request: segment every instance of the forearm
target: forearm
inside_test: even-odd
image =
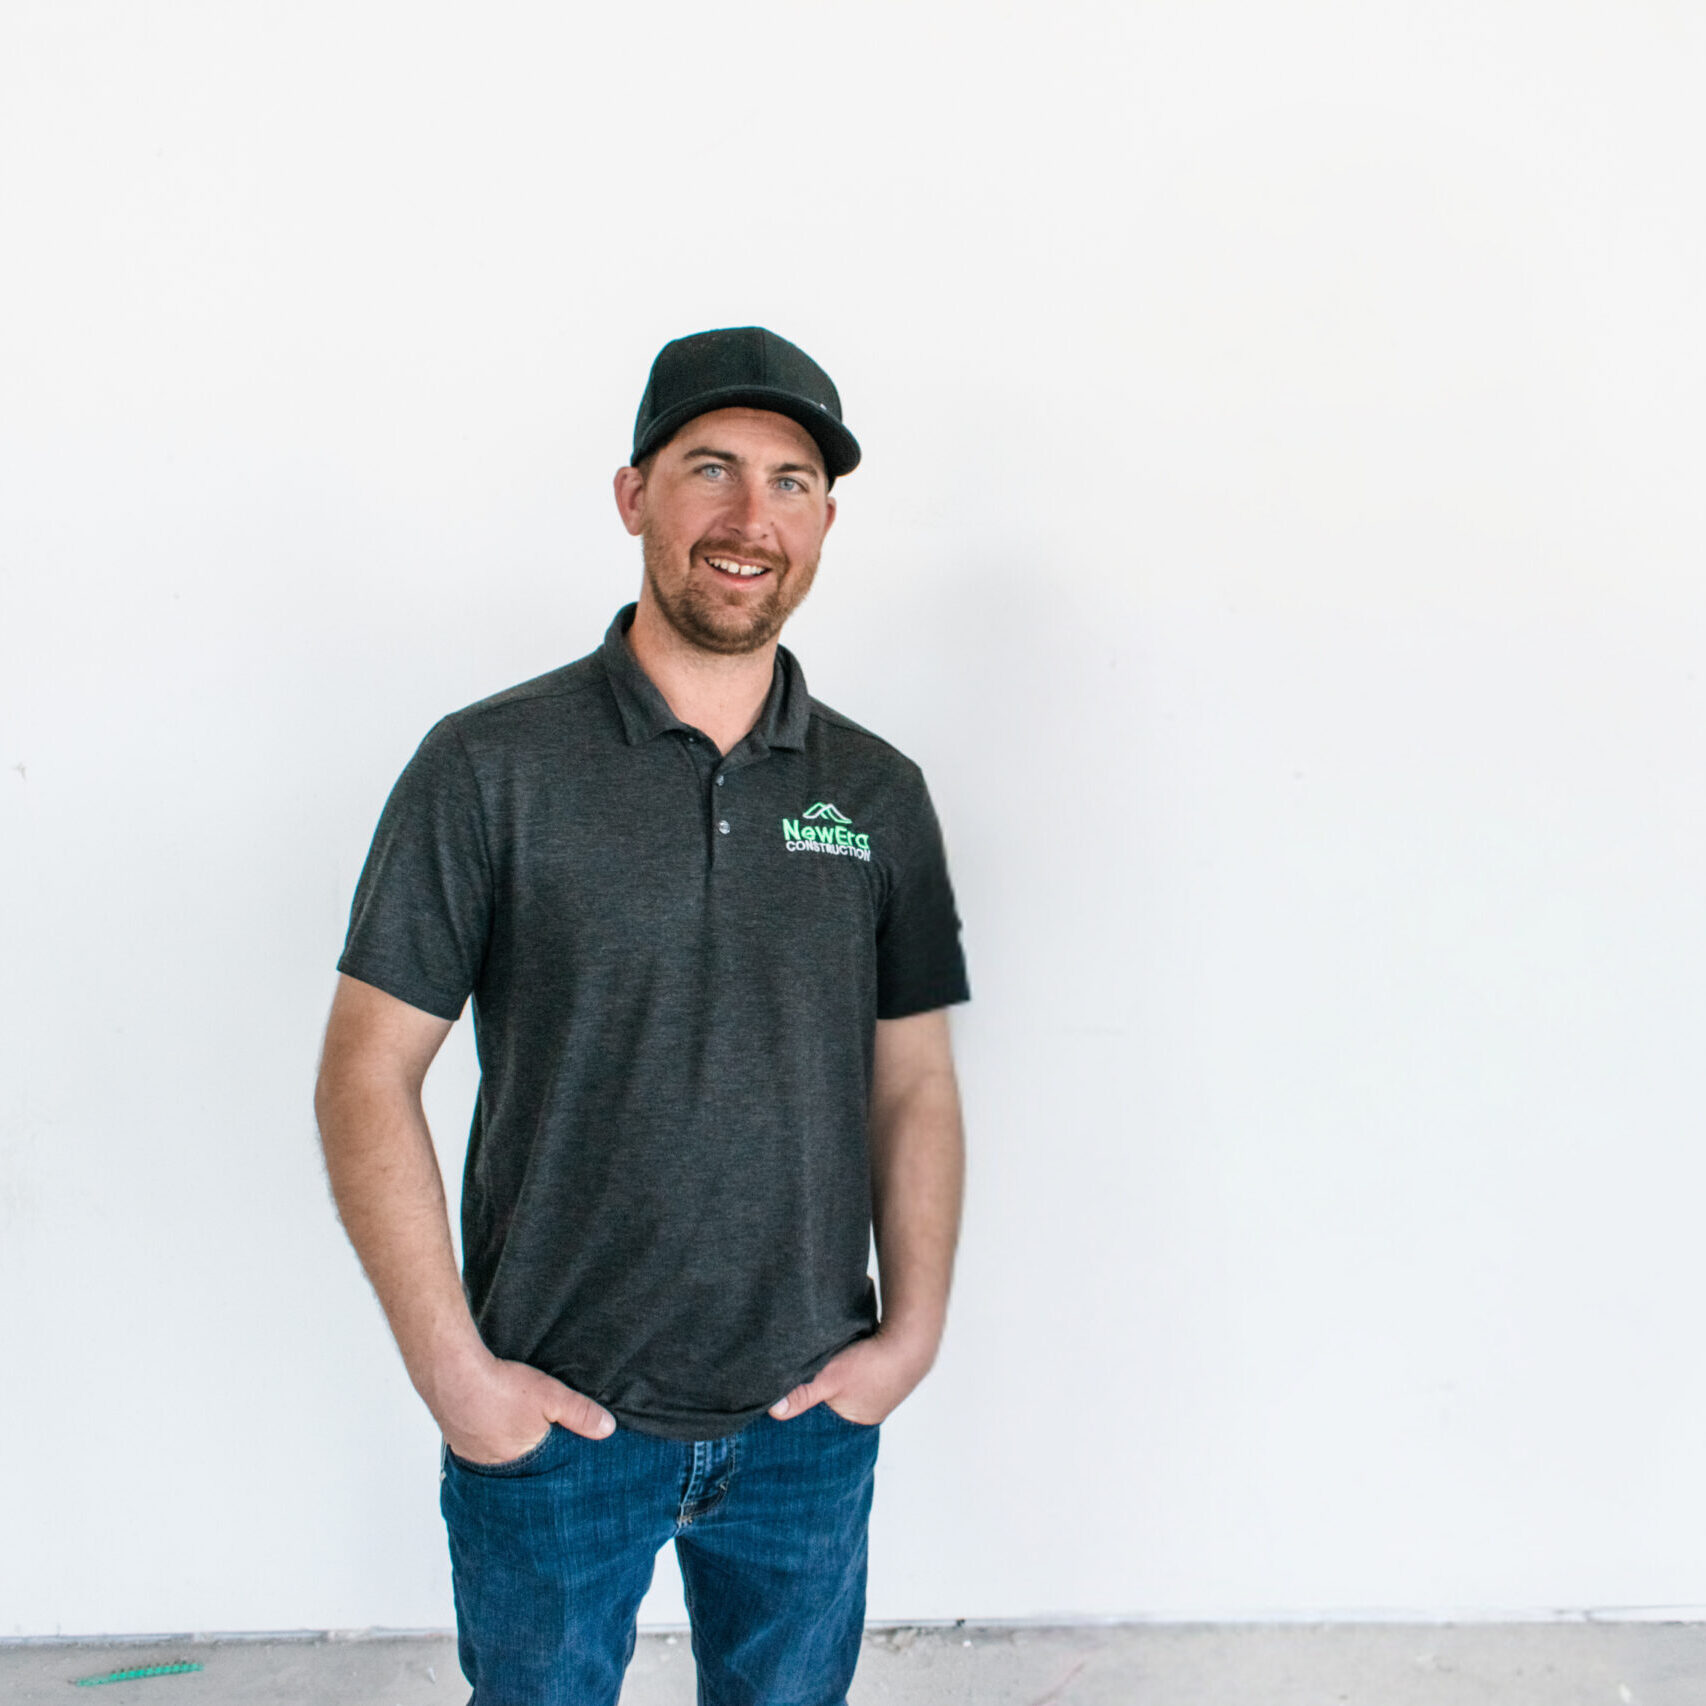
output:
[[[870,1129],[873,1214],[881,1298],[881,1331],[885,1337],[911,1345],[927,1366],[933,1359],[944,1325],[960,1221],[964,1170],[964,1148],[958,1092],[946,1044],[946,1015],[933,1015],[942,1025],[942,1043],[914,1071],[874,1096]]]
[[[323,1075],[316,1101],[329,1179],[340,1216],[385,1313],[414,1386],[437,1416],[447,1391],[469,1367],[487,1355],[468,1310],[451,1242],[443,1185],[419,1094],[404,1084],[336,1071]]]
[[[431,1062],[451,1023],[348,976],[341,976],[329,1018],[315,1101],[331,1187],[341,1218],[380,1300],[412,1381],[452,1450],[472,1462],[495,1463],[511,1459],[538,1444],[553,1423],[595,1439],[610,1433],[614,1420],[601,1407],[541,1370],[494,1356],[483,1342],[468,1309],[453,1252],[443,1186],[421,1101],[421,1087]]]

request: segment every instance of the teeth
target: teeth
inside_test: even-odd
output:
[[[716,569],[745,578],[753,577],[763,573],[765,569],[760,565],[745,565],[721,559],[710,558],[706,560]]]

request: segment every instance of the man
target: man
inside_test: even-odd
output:
[[[804,352],[764,329],[743,327],[675,340],[656,357],[614,496],[625,527],[643,542],[643,587],[591,656],[447,717],[429,733],[387,802],[353,905],[315,1100],[335,1199],[418,1389],[446,1441],[440,1495],[450,1537],[461,1658],[478,1706],[614,1706],[657,1551],[673,1538],[682,1566],[704,1706],[840,1706],[856,1662],[864,1609],[866,1530],[879,1426],[930,1368],[942,1330],[959,1212],[963,1147],[944,1009],[967,994],[941,840],[920,772],[889,745],[812,699],[778,632],[809,589],[836,508],[831,484],[860,460],[832,382]],[[460,1280],[419,1091],[429,1063],[471,994],[483,1072],[464,1174]],[[882,1309],[866,1271],[874,1226]]]

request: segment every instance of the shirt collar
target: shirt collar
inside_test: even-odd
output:
[[[626,637],[637,607],[631,603],[618,612],[607,630],[600,653],[629,745],[640,745],[667,731],[689,727],[677,718],[630,650]],[[758,744],[761,748],[804,750],[810,715],[810,701],[801,665],[787,648],[778,646],[772,683],[759,719],[742,745]]]

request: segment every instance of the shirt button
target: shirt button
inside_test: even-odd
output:
[[[716,782],[718,786],[724,785],[727,777],[723,774],[719,774],[716,778]]]
[[[720,833],[726,835],[730,833],[730,823],[726,820],[720,820],[717,827]]]

